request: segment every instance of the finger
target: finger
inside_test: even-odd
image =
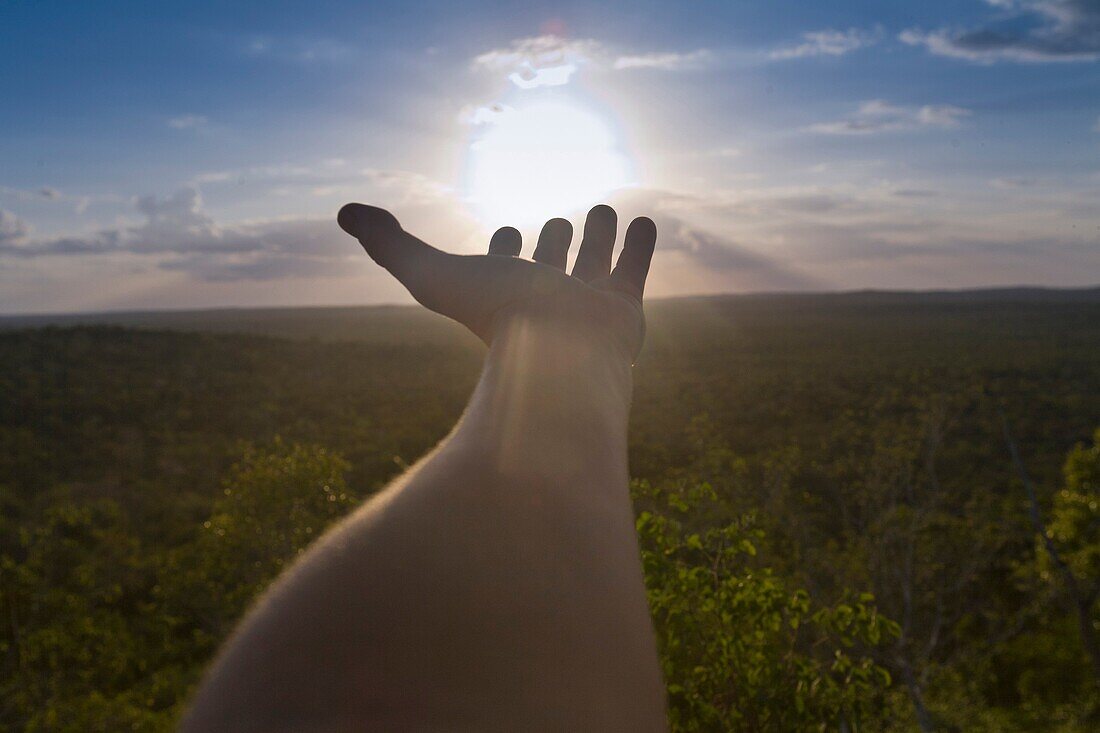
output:
[[[655,223],[647,217],[638,217],[631,222],[625,236],[624,246],[611,277],[612,281],[616,288],[641,300],[656,242],[657,232]]]
[[[561,217],[548,220],[541,231],[533,257],[534,261],[551,266],[563,271],[566,269],[568,249],[571,242],[573,232],[571,223]]]
[[[592,208],[588,214],[585,225],[584,232],[578,256],[571,275],[587,282],[610,275],[612,254],[616,232],[617,216],[613,208],[601,204]]]
[[[388,212],[379,208],[354,203],[345,205],[338,214],[338,222],[345,231],[358,239],[370,256],[398,279],[418,302],[432,310],[462,323],[487,341],[492,316],[506,301],[510,294],[509,290],[500,286],[509,282],[508,278],[499,276],[514,263],[508,257],[464,256],[453,255],[435,248],[403,230],[395,218]]]
[[[410,292],[416,299],[426,305],[424,298],[430,298],[433,290],[441,284],[446,262],[451,256],[424,242],[403,230],[394,216],[384,209],[350,202],[338,212],[338,222],[345,231],[358,240],[373,260],[393,274]]]
[[[490,241],[488,252],[489,255],[516,256],[520,253],[522,244],[522,238],[520,232],[515,228],[506,226],[501,228],[496,231]]]

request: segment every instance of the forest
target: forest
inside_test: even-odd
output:
[[[648,341],[637,363],[629,448],[638,531],[674,731],[1089,731],[1100,725],[1100,290],[1021,290],[732,296],[662,300],[647,305]],[[330,525],[446,436],[475,384],[484,347],[449,321],[409,306],[133,313],[0,319],[0,731],[170,731],[220,642],[269,581]]]

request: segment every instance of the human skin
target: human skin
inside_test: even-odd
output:
[[[467,326],[489,346],[483,372],[467,409],[449,436],[418,463],[329,532],[274,584],[233,634],[205,678],[182,725],[182,731],[578,731],[666,731],[664,690],[645,592],[628,486],[626,430],[632,389],[631,366],[645,335],[641,298],[657,234],[652,220],[633,220],[615,270],[611,269],[617,215],[606,205],[591,209],[572,274],[564,273],[572,226],[561,218],[549,221],[542,232],[532,261],[520,259],[520,234],[507,227],[494,235],[487,255],[463,256],[444,253],[407,234],[388,211],[351,203],[340,211],[338,222],[422,304]]]

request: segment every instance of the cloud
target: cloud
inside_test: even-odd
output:
[[[753,244],[744,243],[738,233],[738,214],[718,198],[653,189],[633,189],[622,193],[613,202],[623,212],[635,212],[648,215],[655,221],[659,234],[658,252],[673,254],[691,269],[693,279],[714,283],[720,290],[737,291],[765,291],[810,290],[822,287],[821,281],[802,273],[779,257],[772,256],[755,235],[741,231]],[[702,225],[707,213],[721,213],[717,226]],[[663,278],[659,267],[653,271],[657,280]],[[776,217],[768,215],[767,220],[774,222]]]
[[[939,192],[931,189],[913,188],[896,189],[891,192],[893,196],[904,198],[916,199],[933,198],[939,196]]]
[[[520,88],[529,89],[541,86],[557,86],[566,84],[582,64],[604,55],[602,49],[596,41],[579,39],[567,39],[553,34],[515,40],[505,48],[491,50],[476,56],[472,62],[472,68],[507,73],[510,81]]]
[[[687,52],[615,53],[599,42],[591,39],[569,39],[556,35],[543,35],[535,37],[513,40],[508,46],[481,53],[474,58],[471,65],[474,69],[505,73],[512,83],[522,89],[566,85],[581,67],[587,65],[600,68],[621,71],[647,69],[670,71],[696,70],[710,65],[715,59],[715,54],[706,48]]]
[[[661,243],[662,251],[675,251],[683,254],[707,270],[735,280],[729,283],[739,290],[770,290],[777,291],[817,289],[821,286],[819,281],[797,272],[778,261],[761,254],[730,239],[688,224],[685,220],[665,215],[663,222],[658,222],[662,239]]]
[[[24,258],[52,256],[89,256],[119,254],[155,256],[161,269],[187,271],[202,279],[220,280],[269,278],[337,270],[340,262],[352,254],[330,220],[290,219],[220,227],[202,211],[202,199],[197,188],[184,188],[166,197],[144,196],[135,200],[134,207],[145,218],[142,224],[102,230],[91,234],[32,241],[25,239],[27,227],[6,213],[0,219],[0,254]]]
[[[45,186],[35,189],[22,189],[0,186],[0,198],[9,197],[21,202],[40,202],[44,200],[54,202],[71,203],[76,214],[84,214],[92,203],[102,203],[114,204],[125,203],[127,199],[113,194],[101,194],[93,196],[67,194],[50,186]]]
[[[16,245],[25,237],[29,230],[28,225],[21,219],[15,215],[7,211],[0,209],[0,252],[3,247]]]
[[[990,185],[1001,190],[1010,190],[1035,187],[1039,182],[1039,179],[1032,177],[1003,177],[990,180]]]
[[[585,60],[603,54],[599,44],[593,40],[577,39],[568,39],[553,34],[514,40],[505,48],[491,50],[476,56],[472,62],[474,67],[500,71],[509,71],[517,67],[527,65],[535,67],[551,67]]]
[[[715,54],[707,49],[699,49],[691,52],[662,52],[633,55],[623,55],[616,58],[612,64],[612,68],[618,70],[643,69],[655,69],[668,71],[691,70],[703,68],[714,62]]]
[[[879,41],[882,35],[881,30],[869,32],[854,28],[845,31],[833,30],[825,30],[803,33],[801,43],[771,51],[770,57],[777,60],[801,58],[817,56],[841,56],[864,47],[873,45]]]
[[[356,47],[331,39],[323,38],[293,37],[254,36],[244,42],[241,49],[247,55],[259,58],[264,57],[277,60],[306,64],[323,63],[340,63],[356,58]]]
[[[63,193],[59,190],[50,186],[44,186],[34,189],[22,189],[3,186],[0,186],[0,195],[9,196],[21,201],[37,201],[43,199],[54,201],[61,200],[66,198]]]
[[[928,32],[912,29],[902,32],[899,37],[901,41],[910,45],[926,47],[931,53],[981,63],[1001,61],[1040,63],[1047,62],[1082,62],[1100,60],[1100,0],[986,0],[989,4],[999,9],[1004,17],[1000,21],[967,30],[943,29]]]
[[[187,114],[171,118],[166,122],[170,128],[179,130],[192,129],[203,127],[207,124],[208,120],[205,116],[191,114]]]
[[[461,124],[476,126],[497,124],[507,115],[514,111],[512,107],[498,103],[486,105],[467,105],[459,112],[458,119]]]
[[[87,258],[102,257],[126,257],[161,270],[187,273],[200,280],[218,282],[246,280],[260,281],[296,277],[334,276],[354,271],[362,255],[335,224],[332,216],[317,218],[279,218],[222,225],[204,211],[201,190],[192,184],[163,197],[148,195],[131,200],[133,208],[142,221],[79,235],[34,239],[28,237],[30,227],[13,215],[0,211],[0,256],[24,261],[47,257]],[[463,222],[458,220],[447,188],[422,175],[404,171],[368,169],[350,172],[339,182],[405,213],[429,210],[439,225],[432,233],[442,230],[454,237],[463,229]],[[298,169],[281,165],[247,169],[248,174],[278,176],[302,174]],[[226,171],[226,179],[236,180],[241,171]],[[309,186],[322,179],[305,177],[304,182]],[[324,176],[325,170],[317,170],[315,176]],[[345,167],[334,163],[328,169]]]
[[[649,214],[658,223],[659,251],[671,255],[656,262],[652,276],[655,294],[699,292],[881,288],[938,288],[1024,284],[1084,285],[1100,265],[1100,253],[1092,233],[1100,230],[1092,188],[1034,188],[1008,191],[994,196],[972,187],[942,191],[921,187],[903,188],[880,179],[873,184],[853,184],[717,189],[696,193],[642,192],[615,202],[624,220],[635,214]],[[1086,202],[1077,210],[1069,208],[1072,201]]]
[[[883,100],[869,100],[861,103],[855,113],[846,119],[813,124],[808,129],[813,132],[834,135],[858,135],[925,128],[950,128],[957,127],[963,119],[971,114],[970,110],[952,105],[927,105],[919,107],[912,107],[895,105]]]

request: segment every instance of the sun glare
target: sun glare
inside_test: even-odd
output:
[[[555,96],[516,107],[498,107],[484,112],[478,122],[479,134],[470,147],[466,180],[468,199],[485,223],[494,227],[506,224],[520,226],[531,225],[555,216],[569,216],[600,201],[611,192],[629,183],[629,162],[621,150],[611,126],[596,113],[568,99]]]

